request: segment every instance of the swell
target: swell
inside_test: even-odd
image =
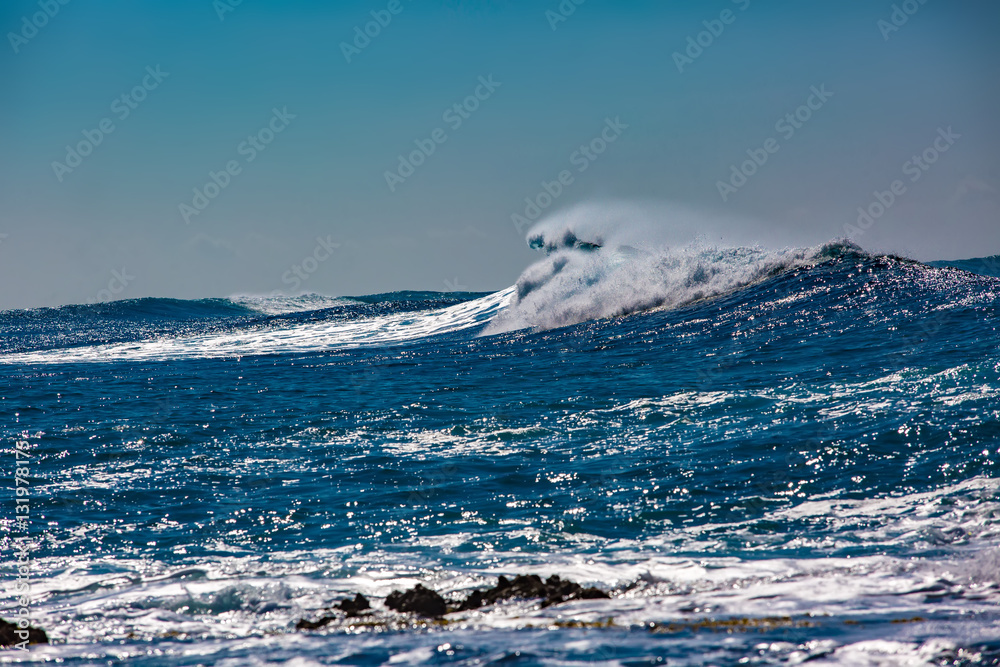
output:
[[[950,268],[959,269],[971,273],[993,277],[1000,277],[1000,255],[990,257],[961,260],[929,262],[929,265],[938,268]]]
[[[154,319],[171,320],[204,319],[264,315],[283,315],[301,312],[311,312],[339,308],[359,304],[413,304],[419,307],[430,308],[486,296],[482,293],[413,291],[402,291],[361,296],[333,297],[316,294],[306,294],[295,296],[273,295],[238,295],[227,298],[208,298],[191,300],[172,298],[151,297],[85,304],[72,304],[56,307],[4,310],[0,311],[0,325],[16,322],[33,322],[99,319]]]
[[[158,340],[210,335],[222,336],[240,331],[274,330],[279,337],[281,330],[311,323],[365,320],[402,313],[444,308],[482,296],[478,294],[425,292],[395,292],[359,297],[331,297],[314,294],[295,296],[234,296],[227,299],[218,298],[193,300],[162,298],[148,298],[47,308],[0,311],[0,354],[9,354]]]
[[[440,294],[432,300],[386,298],[383,294],[372,303],[348,303],[338,308],[262,317],[210,321],[210,325],[201,327],[176,326],[165,331],[147,327],[136,336],[135,331],[124,337],[127,342],[94,337],[86,344],[70,347],[55,345],[0,355],[0,363],[79,363],[127,360],[157,361],[188,358],[236,358],[252,355],[304,353],[364,347],[375,347],[424,340],[437,336],[481,328],[508,302],[511,293],[509,289],[471,300],[467,294],[456,296]],[[122,335],[116,327],[111,334]]]
[[[949,269],[937,269],[897,257],[869,255],[853,244],[838,241],[810,248],[768,250],[757,247],[722,248],[700,244],[652,250],[586,240],[561,230],[556,240],[533,237],[549,254],[526,270],[514,286],[492,294],[418,292],[398,292],[360,297],[239,297],[193,301],[153,299],[48,309],[0,312],[0,363],[42,363],[232,357],[378,347],[429,340],[442,335],[462,335],[465,340],[520,330],[541,331],[650,311],[671,311],[738,293],[741,300],[788,302],[801,309],[834,307],[816,286],[839,284],[844,290],[874,293],[881,298],[862,307],[864,317],[889,322],[925,308],[913,300],[931,300],[942,307],[996,294],[995,280]],[[871,282],[861,276],[874,273],[895,278]],[[798,274],[802,278],[785,282],[781,277]],[[726,314],[720,310],[713,318],[721,322]]]
[[[0,311],[0,322],[7,323],[18,321],[32,321],[36,322],[93,319],[138,319],[143,318],[176,319],[213,318],[254,314],[256,310],[236,300],[217,298],[191,300],[149,297],[144,298],[85,304],[71,304],[63,306]]]

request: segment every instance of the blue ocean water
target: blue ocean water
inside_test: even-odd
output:
[[[104,665],[409,664],[623,665],[824,664],[1000,665],[1000,282],[983,259],[944,269],[866,252],[847,243],[797,250],[690,248],[668,251],[585,247],[563,238],[511,288],[489,294],[404,292],[363,297],[251,297],[194,301],[154,299],[0,313],[0,412],[8,481],[3,518],[4,619],[15,615],[16,546],[30,544],[32,624],[46,629],[53,643],[0,653],[0,660]],[[516,600],[427,621],[385,609],[385,595],[421,583],[452,599],[523,573],[554,574],[606,590],[612,597],[541,607],[537,600]],[[374,613],[309,632],[294,629],[359,591],[371,599]],[[15,446],[29,450],[30,524],[15,524]]]

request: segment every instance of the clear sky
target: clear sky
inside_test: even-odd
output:
[[[1000,5],[991,0],[860,1],[740,0],[685,2],[622,0],[449,1],[189,0],[3,0],[0,17],[4,40],[0,53],[0,309],[149,296],[192,298],[275,292],[349,295],[408,289],[485,291],[506,287],[535,258],[512,214],[528,217],[526,198],[539,199],[545,181],[556,195],[546,212],[604,200],[678,204],[729,222],[706,224],[706,232],[728,241],[758,241],[770,246],[809,245],[852,234],[861,246],[931,260],[1000,254],[1000,85]],[[885,212],[858,227],[859,206],[876,213]],[[653,223],[674,225],[667,213]]]

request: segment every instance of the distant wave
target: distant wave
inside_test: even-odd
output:
[[[0,355],[0,363],[60,363],[103,362],[120,360],[151,361],[185,358],[228,358],[252,355],[309,352],[397,344],[484,326],[509,301],[513,287],[493,294],[469,300],[466,295],[454,296],[434,292],[435,299],[419,299],[420,293],[405,293],[394,295],[377,295],[371,298],[372,303],[331,310],[322,316],[308,317],[309,313],[294,313],[280,317],[245,319],[221,330],[211,326],[208,331],[186,335],[163,335],[144,340],[41,350]],[[26,311],[6,311],[8,318],[20,315]]]
[[[334,297],[312,293],[291,296],[278,294],[262,295],[236,295],[226,298],[186,299],[151,297],[49,307],[0,311],[0,324],[13,319],[30,320],[36,322],[47,319],[63,321],[69,319],[152,319],[173,320],[212,319],[234,317],[276,316],[346,308],[351,306],[407,303],[418,309],[422,303],[429,308],[484,296],[488,293],[403,291],[360,296],[346,296]]]
[[[1000,255],[990,257],[961,260],[928,262],[930,266],[941,268],[955,268],[985,276],[996,277],[1000,277]]]
[[[354,301],[343,297],[332,297],[315,294],[305,294],[296,296],[272,295],[261,296],[247,295],[239,295],[230,297],[227,301],[234,304],[265,315],[280,315],[301,312],[308,312],[348,305]]]
[[[229,299],[219,298],[211,298],[192,300],[148,297],[144,298],[26,309],[16,309],[0,311],[0,318],[8,320],[16,318],[36,321],[78,319],[82,318],[125,319],[135,318],[182,319],[214,318],[252,315],[261,312],[248,303],[243,303],[240,298]]]

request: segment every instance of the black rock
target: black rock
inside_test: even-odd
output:
[[[586,587],[576,597],[580,599],[610,599],[610,595],[604,591],[595,587]]]
[[[483,596],[485,602],[492,603],[502,600],[514,598],[522,598],[529,599],[548,596],[546,586],[538,575],[517,575],[512,582],[501,576],[496,587],[487,590]]]
[[[455,611],[465,611],[479,608],[484,605],[483,593],[478,590],[474,590],[459,606]]]
[[[353,599],[347,598],[343,599],[335,608],[346,613],[346,617],[351,618],[363,615],[362,612],[371,608],[369,601],[362,594],[357,593]],[[297,622],[295,628],[298,630],[314,630],[323,627],[336,620],[335,616],[327,615],[317,621],[310,621],[303,619]]]
[[[6,620],[0,619],[0,646],[13,646],[24,641],[23,637],[17,634],[18,628],[16,623],[7,622]],[[49,643],[48,637],[44,630],[30,626],[26,629],[28,634],[27,638],[28,644],[45,644]]]
[[[348,617],[358,617],[362,611],[370,609],[370,603],[362,594],[358,593],[353,600],[349,599],[342,600],[337,607],[341,610],[345,612]]]
[[[517,575],[512,581],[501,575],[495,587],[485,590],[473,590],[464,601],[455,604],[449,609],[447,602],[438,593],[419,584],[406,592],[394,591],[386,598],[385,603],[388,608],[398,612],[413,613],[426,618],[437,618],[451,611],[467,611],[508,599],[542,599],[542,608],[576,599],[610,598],[608,594],[596,588],[584,588],[577,584],[554,575],[543,581],[538,575]],[[358,593],[353,599],[345,598],[334,608],[345,613],[348,618],[360,616],[372,607],[366,597]],[[328,615],[316,621],[300,620],[295,627],[299,630],[314,630],[325,626],[336,620],[336,616]]]
[[[609,598],[608,594],[596,588],[585,588],[571,581],[563,580],[556,574],[543,581],[538,575],[517,575],[512,582],[503,576],[499,577],[497,586],[483,592],[475,590],[456,609],[460,611],[479,608],[485,604],[492,604],[501,600],[516,598],[529,599],[543,598],[542,608],[576,599],[586,599]]]
[[[336,620],[336,618],[332,616],[324,616],[324,617],[314,622],[303,619],[299,620],[295,626],[296,630],[313,630],[321,628]]]
[[[386,599],[386,606],[396,611],[403,612],[411,612],[427,618],[435,618],[441,616],[447,612],[447,606],[445,600],[436,592],[417,583],[415,587],[405,592],[393,591]]]

